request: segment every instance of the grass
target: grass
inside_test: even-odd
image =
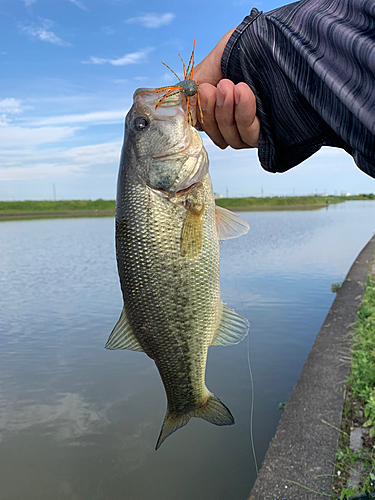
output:
[[[331,204],[351,200],[375,200],[375,195],[371,194],[346,197],[348,196],[311,196],[289,197],[272,197],[258,198],[254,197],[238,198],[222,198],[215,200],[217,205],[223,207],[230,209],[282,208],[295,207],[318,207],[326,205],[326,199]],[[40,213],[76,211],[92,211],[115,210],[115,200],[108,200],[99,199],[95,200],[63,200],[55,201],[43,200],[37,201],[31,200],[6,202],[0,200],[0,214],[29,213]]]
[[[338,282],[331,284],[331,292],[333,293],[337,293],[341,287],[342,286],[342,282]]]
[[[225,208],[238,210],[261,207],[266,208],[310,207],[320,207],[326,205],[327,199],[329,204],[338,203],[350,200],[375,200],[375,195],[371,194],[365,194],[367,195],[339,196],[304,196],[282,197],[265,197],[259,198],[255,197],[233,198],[220,198],[215,200],[217,205]]]
[[[375,278],[370,276],[367,279],[367,284],[363,299],[357,315],[357,320],[353,335],[351,357],[351,370],[347,381],[346,396],[343,413],[339,447],[337,453],[336,472],[332,499],[338,499],[343,500],[351,497],[373,492],[375,488]],[[363,445],[359,453],[353,452],[350,447],[350,432],[355,427],[368,428],[368,433],[363,441]],[[353,468],[360,470],[360,480],[358,485],[350,489],[348,483],[350,473]]]
[[[108,200],[98,199],[96,200],[68,200],[52,201],[44,200],[36,201],[32,200],[5,202],[0,200],[0,213],[20,213],[49,212],[76,211],[115,210],[115,200]]]

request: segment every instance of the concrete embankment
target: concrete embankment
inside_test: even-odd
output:
[[[321,328],[284,411],[275,435],[271,442],[255,483],[250,495],[250,500],[316,500],[323,497],[331,498],[335,458],[338,442],[344,398],[344,385],[350,365],[343,360],[350,346],[350,330],[355,321],[359,304],[363,295],[365,282],[369,269],[369,265],[375,252],[375,235],[358,256],[345,279]]]

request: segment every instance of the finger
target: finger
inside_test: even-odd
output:
[[[215,116],[216,96],[217,89],[213,85],[205,83],[200,85],[198,90],[199,94],[200,102],[203,114],[203,123],[200,123],[200,126],[213,141],[214,143],[222,149],[226,148],[228,144],[224,139],[217,125]],[[198,120],[199,122],[199,113],[197,113]]]
[[[256,102],[255,95],[246,83],[240,83],[235,86],[234,92],[235,98],[235,108],[234,117],[237,127],[238,132],[242,141],[247,144],[254,147],[258,147],[258,142],[260,127],[260,121],[256,114]]]
[[[243,141],[237,127],[235,116],[235,86],[232,81],[224,79],[220,81],[217,87],[217,95],[215,113],[216,121],[221,134],[226,142],[234,149],[250,148],[249,144]]]

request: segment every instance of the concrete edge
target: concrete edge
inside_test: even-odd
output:
[[[357,311],[364,292],[364,285],[375,250],[375,235],[358,256],[349,271],[326,317],[299,377],[284,411],[275,435],[270,444],[261,468],[250,494],[250,500],[315,500],[322,497],[331,498],[335,457],[337,449],[344,397],[344,385],[349,369],[347,357],[350,346],[350,331],[356,319]],[[371,271],[375,273],[375,262]]]

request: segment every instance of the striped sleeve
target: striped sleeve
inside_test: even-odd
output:
[[[257,100],[257,112],[261,122],[258,153],[262,167],[271,172],[284,172],[305,160],[324,145],[343,148],[351,155],[359,168],[370,176],[375,177],[375,0],[302,0],[264,14],[254,9],[235,30],[225,48],[221,63],[224,76],[237,83],[241,81],[246,82],[254,92]]]

